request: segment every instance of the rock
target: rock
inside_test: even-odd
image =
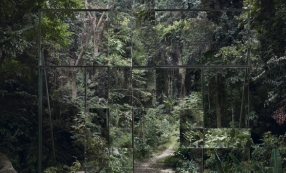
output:
[[[2,153],[0,153],[0,173],[17,173],[17,171],[13,168],[12,164],[6,155]]]

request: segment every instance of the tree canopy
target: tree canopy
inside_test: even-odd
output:
[[[194,170],[202,172],[216,169],[221,171],[234,170],[244,172],[239,167],[243,164],[252,171],[271,169],[280,156],[285,159],[285,139],[286,101],[285,75],[286,71],[285,45],[286,31],[286,2],[282,0],[210,0],[158,0],[154,1],[138,0],[122,0],[118,1],[100,0],[25,0],[1,0],[0,6],[0,147],[8,156],[18,172],[36,172],[38,159],[35,151],[37,147],[38,113],[38,75],[42,73],[43,119],[43,172],[67,172],[89,170],[102,173],[110,171],[115,173],[133,171],[134,163],[150,157],[170,140],[176,138],[180,143],[173,156],[166,161],[178,171]],[[238,151],[228,151],[227,147],[239,149],[250,147],[254,149],[243,155]],[[38,67],[38,57],[43,57],[42,62],[47,67]],[[271,164],[264,159],[263,155],[272,156]],[[225,148],[218,153],[210,148]],[[202,168],[200,158],[207,161]],[[198,148],[207,148],[201,155]],[[280,149],[270,151],[267,147]],[[163,9],[185,9],[180,11]],[[67,11],[63,9],[84,9]],[[286,169],[284,161],[281,166]],[[230,9],[243,9],[234,11]]]

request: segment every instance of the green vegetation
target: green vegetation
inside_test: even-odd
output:
[[[29,173],[37,173],[38,153],[38,113],[42,112],[43,136],[43,148],[42,169],[44,173],[83,171],[101,173],[123,173],[133,172],[133,163],[137,164],[171,147],[174,151],[173,155],[157,160],[179,173],[194,172],[286,172],[285,122],[286,118],[286,60],[285,56],[286,48],[286,2],[282,0],[243,0],[221,1],[197,0],[166,0],[146,1],[122,0],[118,1],[104,0],[25,0],[1,0],[0,8],[0,151],[7,155],[18,172]],[[153,9],[249,9],[249,17],[247,11],[157,11]],[[107,11],[56,11],[39,9],[107,9]],[[38,77],[43,80],[43,92],[38,95]],[[40,97],[43,109],[38,111]],[[44,69],[37,65],[48,65]],[[40,43],[37,34],[41,35]],[[241,68],[233,68],[238,64]]]

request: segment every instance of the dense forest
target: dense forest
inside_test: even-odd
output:
[[[143,162],[166,150],[170,149],[173,153],[157,160],[167,169],[177,173],[198,173],[260,172],[279,173],[286,172],[286,77],[286,1],[280,0],[92,0],[0,0],[0,154],[5,153],[18,173],[83,173],[144,173]],[[0,157],[0,172],[3,167]]]

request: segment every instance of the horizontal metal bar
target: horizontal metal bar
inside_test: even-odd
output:
[[[162,11],[188,11],[192,12],[192,11],[196,12],[203,11],[218,12],[222,11],[226,12],[228,11],[232,11],[245,12],[250,10],[248,9],[149,9],[147,10]],[[40,11],[112,11],[112,9],[40,9]]]
[[[102,12],[107,11],[111,11],[111,9],[40,9],[40,11],[58,11],[56,12],[60,11],[58,12],[63,11],[69,11],[73,12],[82,11],[97,11]]]
[[[114,88],[116,89],[111,88],[108,90],[113,91],[132,91],[130,89],[122,88]]]
[[[113,69],[118,68],[120,69],[121,68],[140,69],[152,69],[169,68],[251,68],[251,65],[171,65],[153,66],[69,66],[65,65],[67,66],[37,66],[40,68],[109,68]]]
[[[119,149],[126,149],[133,150],[133,148],[127,147],[122,147],[114,146],[110,146],[110,148],[113,147],[115,147]],[[118,166],[114,166],[113,168],[125,168],[132,169],[132,167],[128,167]],[[110,166],[109,166],[104,166],[107,167],[103,169],[107,170],[112,168]],[[103,168],[101,167],[96,167],[90,166],[86,168],[92,167],[90,168]],[[144,169],[146,169],[145,166]]]
[[[251,149],[251,147],[229,147],[225,148],[215,147],[188,147],[191,149],[198,149],[213,150],[213,149],[220,150],[230,150],[231,149],[236,150]]]
[[[153,69],[157,66],[132,66],[133,69]]]
[[[154,66],[153,68],[157,69],[164,68],[249,68],[252,66],[246,65],[179,65],[181,66],[177,65],[172,65],[168,66],[168,65],[166,66]],[[139,66],[138,66],[134,66],[131,68],[143,68]],[[147,67],[142,67],[145,68]]]
[[[191,11],[189,12],[193,11],[196,12],[203,11],[218,12],[222,11],[225,12],[232,11],[241,12],[245,12],[250,10],[248,9],[153,9],[156,11]]]
[[[96,66],[86,65],[88,66],[80,65],[76,66],[64,65],[50,66],[52,65],[43,65],[38,67],[43,68],[61,68],[59,67],[66,68],[96,68],[94,67],[103,68],[109,68],[113,66]]]
[[[134,66],[131,68],[136,69],[152,69],[169,68],[249,68],[252,66],[246,65],[163,65],[161,66]]]

